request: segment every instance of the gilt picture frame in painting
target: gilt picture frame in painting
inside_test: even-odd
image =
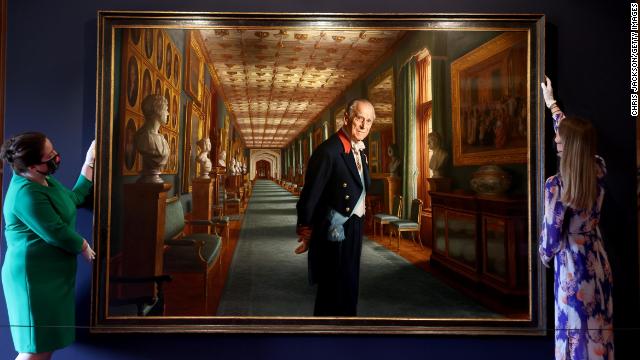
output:
[[[101,155],[96,164],[95,201],[95,246],[98,252],[93,279],[91,329],[94,333],[129,332],[312,333],[546,335],[547,285],[535,251],[542,207],[544,106],[537,94],[544,72],[544,15],[524,14],[315,14],[137,12],[104,11],[98,12],[97,139]],[[334,114],[353,97],[366,97],[367,86],[382,69],[392,68],[395,74],[405,74],[406,66],[416,66],[413,57],[428,47],[432,65],[434,126],[456,145],[469,130],[465,109],[474,106],[458,83],[486,75],[508,89],[490,96],[492,101],[503,101],[508,111],[510,90],[518,86],[517,98],[521,117],[514,128],[508,123],[504,147],[497,146],[495,120],[493,149],[461,147],[451,175],[466,171],[457,167],[496,162],[496,154],[509,157],[521,176],[520,191],[529,195],[521,202],[523,262],[517,264],[524,287],[513,293],[507,286],[492,288],[473,275],[454,287],[449,280],[424,271],[424,265],[408,263],[367,232],[363,241],[358,317],[313,317],[314,290],[306,279],[306,255],[295,255],[295,225],[276,224],[291,243],[278,252],[286,262],[263,264],[264,256],[240,256],[240,241],[257,241],[268,230],[227,235],[222,225],[209,229],[188,222],[196,218],[194,202],[216,198],[226,202],[239,201],[237,213],[229,217],[238,229],[258,223],[281,210],[257,212],[257,218],[249,219],[252,197],[259,192],[248,175],[230,172],[231,155],[250,164],[249,149],[281,149],[283,168],[276,173],[294,175],[289,163],[313,156],[309,142],[311,133],[314,147],[322,136],[310,122],[330,122],[339,130]],[[139,164],[127,139],[142,120],[138,104],[143,92],[160,77],[164,96],[171,98],[168,122],[159,129],[170,144],[170,168],[161,172],[162,184],[151,184],[144,195],[155,205],[142,224],[132,224],[124,215],[133,212],[123,204],[146,207],[126,200],[123,188],[146,188],[137,184]],[[209,182],[218,189],[203,198],[193,196],[190,185],[196,175],[195,142],[208,134],[217,134],[213,153],[227,149],[227,166],[213,166]],[[172,246],[186,234],[203,231],[222,235],[219,246],[212,253],[207,239],[181,243],[188,270],[197,286],[185,286],[184,277],[163,267],[166,248]],[[277,279],[250,284],[251,296],[224,297],[236,270],[225,268],[238,259],[242,265]],[[524,77],[512,81],[513,64],[491,41],[515,35],[525,35],[520,51],[525,53]],[[410,131],[408,108],[400,94],[408,83],[399,75],[394,86],[394,120],[398,145]],[[289,198],[281,203],[295,210],[296,193],[292,182],[279,177],[271,182]],[[126,250],[133,241],[137,251],[148,245],[146,264],[126,264]],[[128,80],[124,48],[131,34],[137,78]],[[177,197],[184,208],[185,218],[167,217],[166,199]],[[294,274],[275,275],[287,261],[300,265]],[[130,277],[123,269],[144,266],[151,273]],[[506,80],[492,69],[494,59],[508,72]],[[417,274],[410,286],[403,286],[400,274]],[[158,62],[158,34],[162,34],[162,68]],[[417,144],[415,149],[401,148],[400,153],[426,150],[426,144]],[[294,299],[295,307],[278,303],[279,299]],[[123,229],[134,229],[138,236],[133,240]],[[203,87],[211,88],[211,100],[205,98]],[[201,103],[205,101],[216,104],[214,112]],[[515,135],[525,137],[518,143],[508,142]],[[136,102],[132,90],[126,84],[137,84]],[[483,240],[474,237],[470,242],[474,247]],[[134,292],[136,282],[148,282]],[[517,312],[499,310],[513,305]],[[376,187],[385,188],[383,176]],[[170,69],[166,66],[170,56],[174,58]],[[438,303],[437,298],[458,300]],[[457,82],[452,80],[455,61]],[[416,296],[405,296],[407,288]],[[504,153],[515,149],[517,156]],[[145,70],[152,76],[145,82]],[[269,123],[278,116],[278,125]],[[210,206],[213,215],[220,209]],[[288,162],[283,157],[295,153]],[[212,74],[205,75],[205,64]]]
[[[187,35],[187,50],[185,50],[186,65],[185,68],[185,82],[184,86],[186,91],[199,106],[201,104],[203,92],[204,64],[204,60],[201,48],[199,42],[194,36]]]
[[[453,135],[454,165],[474,165],[524,163],[527,158],[527,145],[526,128],[528,105],[526,100],[527,86],[527,47],[528,33],[515,31],[502,34],[454,61],[451,66]]]

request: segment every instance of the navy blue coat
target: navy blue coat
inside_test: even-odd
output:
[[[320,242],[327,241],[327,234],[329,223],[326,216],[331,208],[347,217],[351,213],[363,190],[363,185],[360,179],[350,145],[345,136],[339,131],[317,147],[308,162],[304,185],[297,205],[298,225],[309,226],[313,228],[312,235],[309,246],[309,269],[311,282],[315,283],[314,275],[319,269],[320,259],[316,259],[316,249]],[[361,161],[363,165],[364,189],[368,189],[371,182],[365,153],[361,152]]]

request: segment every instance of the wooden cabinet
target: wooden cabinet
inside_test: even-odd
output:
[[[432,227],[433,237],[433,249],[431,260],[436,266],[440,265],[473,281],[493,288],[504,294],[513,295],[526,295],[528,291],[527,275],[528,253],[527,218],[527,204],[524,198],[515,198],[488,197],[437,192],[430,192],[432,208],[433,223]]]

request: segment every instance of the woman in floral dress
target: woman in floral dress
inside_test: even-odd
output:
[[[552,259],[554,263],[555,333],[555,360],[597,359],[610,360],[614,359],[612,312],[612,274],[598,226],[604,193],[603,180],[606,170],[604,160],[595,154],[595,131],[589,122],[578,118],[565,117],[554,99],[550,80],[546,78],[546,84],[541,84],[546,104],[551,111],[554,119],[555,140],[560,161],[560,172],[546,180],[544,200],[545,210],[540,238],[539,253],[542,263],[548,267]]]

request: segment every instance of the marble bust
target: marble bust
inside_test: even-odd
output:
[[[226,152],[227,151],[223,150],[219,153],[218,160],[218,166],[225,167],[226,167]]]
[[[211,172],[212,166],[211,160],[209,158],[209,153],[211,150],[211,143],[209,138],[203,138],[198,140],[197,144],[199,151],[197,156],[197,160],[200,165],[200,173],[198,178],[203,179],[209,179],[209,173]]]
[[[429,161],[429,167],[432,171],[432,177],[438,178],[443,176],[442,170],[445,163],[448,157],[447,151],[442,148],[442,138],[440,134],[436,132],[432,132],[428,134],[427,139],[429,148],[433,151],[432,155]]]
[[[168,115],[168,104],[166,99],[160,95],[152,94],[144,98],[141,104],[142,111],[144,116],[144,124],[136,132],[134,136],[134,142],[136,150],[141,154],[142,160],[142,172],[138,182],[151,183],[162,183],[164,182],[159,175],[166,165],[169,157],[169,145],[165,137],[158,132],[161,125],[167,123]]]
[[[238,163],[236,159],[234,158],[231,159],[230,174],[233,175],[237,175],[238,173]]]
[[[392,174],[392,176],[400,176],[401,174],[401,161],[398,155],[398,150],[396,145],[394,144],[390,144],[387,149],[387,153],[390,159],[389,167],[388,172]]]

